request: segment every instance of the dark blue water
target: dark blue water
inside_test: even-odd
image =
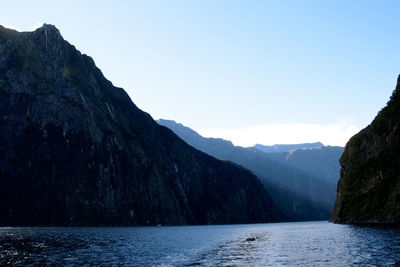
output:
[[[352,266],[400,266],[400,229],[337,225],[325,222],[305,222],[301,223],[286,223],[242,225],[196,226],[166,227],[110,227],[102,228],[94,227],[58,228],[54,227],[44,228],[0,228],[0,265],[25,265],[40,266],[77,265],[132,266]]]

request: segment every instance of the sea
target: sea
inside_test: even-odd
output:
[[[22,266],[342,266],[400,266],[400,228],[395,228],[340,225],[322,221],[308,222],[229,225],[140,227],[0,227],[0,266]]]

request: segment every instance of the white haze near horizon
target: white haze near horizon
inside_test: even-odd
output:
[[[254,146],[256,144],[270,145],[279,144],[293,144],[317,142],[321,142],[325,145],[336,146],[345,146],[347,142],[350,138],[361,130],[360,126],[355,125],[352,119],[345,119],[333,123],[324,125],[305,123],[280,123],[256,125],[240,128],[217,128],[199,129],[198,133],[205,137],[222,138],[231,141],[234,145],[246,147]]]

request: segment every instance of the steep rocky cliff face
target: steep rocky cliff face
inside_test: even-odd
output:
[[[137,108],[123,89],[114,87],[102,74],[90,57],[82,54],[62,38],[55,26],[45,25],[33,32],[18,32],[0,27],[0,225],[91,225],[200,224],[264,222],[280,220],[282,216],[257,178],[248,171],[231,163],[217,160],[187,145],[170,130],[155,123],[150,116]]]
[[[338,185],[337,198],[334,210],[333,209],[331,220],[337,223],[400,223],[400,111],[400,79],[399,77],[396,89],[386,107],[382,109],[371,124],[350,139],[340,160],[341,167],[341,176]]]

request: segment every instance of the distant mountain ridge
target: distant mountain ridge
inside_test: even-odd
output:
[[[234,163],[218,160],[189,146],[170,130],[157,124],[150,115],[138,109],[124,90],[116,87],[106,79],[89,56],[83,55],[63,38],[55,26],[46,24],[32,32],[18,32],[0,26],[0,225],[159,225],[254,223],[277,221],[284,219],[260,182],[253,174]]]
[[[302,149],[317,148],[325,146],[320,142],[314,142],[316,143],[312,143],[292,144],[277,144],[270,146],[268,146],[260,144],[256,144],[254,147],[262,151],[267,153],[276,152],[289,152],[294,149]]]
[[[266,153],[254,147],[247,148],[235,146],[229,141],[218,138],[204,138],[193,130],[171,120],[160,119],[156,122],[169,128],[190,145],[217,158],[225,160],[229,160],[241,165],[256,174],[280,209],[284,213],[293,220],[319,220],[328,219],[334,204],[336,192],[336,187],[339,176],[339,171],[340,167],[338,160],[343,152],[343,147],[321,147],[310,149],[295,149],[290,152],[270,153]],[[313,143],[316,145],[321,143]]]

